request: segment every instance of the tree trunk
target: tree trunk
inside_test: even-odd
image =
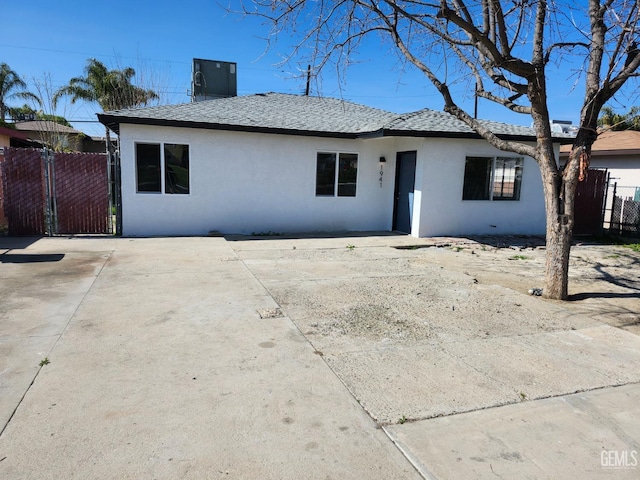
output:
[[[569,258],[572,237],[573,221],[573,208],[566,212],[567,200],[574,201],[565,197],[564,184],[562,176],[555,165],[555,160],[551,158],[539,162],[543,182],[546,216],[546,252],[544,294],[547,298],[563,300],[568,297],[568,280]]]
[[[546,99],[546,79],[543,73],[544,69],[540,68],[534,81],[529,82],[528,94],[532,107],[532,116],[538,140],[536,147],[536,160],[539,166],[542,178],[545,203],[546,223],[546,246],[545,279],[543,293],[546,298],[563,300],[567,298],[568,292],[568,275],[569,261],[573,224],[573,200],[576,188],[566,188],[567,182],[571,182],[573,178],[573,171],[560,170],[558,166],[552,140],[552,135]]]
[[[565,300],[568,296],[568,283],[569,261],[570,252],[572,237],[572,227],[573,219],[569,219],[567,215],[559,215],[547,214],[545,277],[544,296],[552,299]]]

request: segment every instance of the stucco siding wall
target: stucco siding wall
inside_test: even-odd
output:
[[[365,141],[212,131],[183,128],[121,125],[122,190],[123,200],[123,234],[128,235],[199,235],[214,231],[225,233],[275,233],[317,231],[344,231],[390,230],[393,204],[393,177],[385,172],[382,188],[379,181],[380,155],[392,156],[392,141]],[[190,149],[190,192],[187,196],[150,193],[136,193],[135,142],[188,144]],[[315,197],[316,155],[318,151],[359,153],[356,197]]]
[[[640,186],[640,158],[636,156],[619,156],[615,158],[609,158],[605,157],[593,156],[590,162],[590,168],[607,168],[610,175],[612,185],[615,181],[621,187]]]
[[[537,165],[533,159],[525,157],[523,168],[520,201],[462,201],[465,162],[466,156],[518,156],[497,150],[482,140],[463,140],[423,139],[418,147],[415,140],[398,140],[397,147],[401,150],[417,149],[418,153],[416,172],[416,191],[414,211],[420,213],[414,220],[412,235],[421,237],[432,236],[503,234],[545,234],[545,216],[541,177]]]

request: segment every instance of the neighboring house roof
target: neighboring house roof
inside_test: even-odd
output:
[[[123,123],[240,131],[349,138],[359,138],[373,136],[434,136],[452,138],[481,138],[465,124],[449,114],[426,109],[418,112],[402,115],[337,99],[276,93],[266,93],[181,104],[119,110],[98,114],[99,121],[119,134],[119,125]],[[484,122],[499,136],[530,141],[535,139],[535,131],[531,128],[492,122]],[[570,139],[567,135],[557,134],[558,141]]]
[[[0,135],[3,135],[11,138],[15,138],[23,140],[27,140],[27,136],[26,134],[10,128],[2,127],[0,125]]]
[[[16,122],[14,125],[17,130],[35,132],[54,132],[58,133],[82,135],[83,133],[70,127],[65,126],[49,120],[38,120],[34,121]]]
[[[599,134],[592,146],[591,156],[640,155],[640,131],[635,131],[627,130],[625,131],[607,131]],[[571,150],[571,145],[562,145],[560,151],[560,157],[568,157]]]

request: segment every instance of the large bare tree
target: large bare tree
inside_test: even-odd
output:
[[[444,110],[464,122],[496,148],[532,157],[539,166],[543,181],[546,212],[546,239],[545,296],[556,299],[567,299],[569,258],[574,220],[574,200],[577,183],[585,174],[593,143],[597,136],[598,118],[601,108],[637,76],[640,59],[637,43],[640,0],[275,0],[248,0],[243,6],[243,14],[262,16],[270,26],[270,39],[286,32],[297,40],[288,53],[291,60],[311,63],[316,73],[328,64],[347,65],[366,37],[377,34],[401,57],[419,69],[439,92],[444,100]],[[510,110],[530,117],[536,133],[535,145],[501,139],[461,107],[464,99],[456,95],[452,85],[466,79],[480,98],[499,104]],[[555,159],[548,101],[548,84],[565,84],[569,88],[585,88],[578,129],[567,164],[561,167]],[[564,76],[558,76],[565,64]]]

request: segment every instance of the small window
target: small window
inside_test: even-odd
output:
[[[523,158],[495,157],[466,157],[463,190],[463,200],[519,200],[522,176]]]
[[[348,153],[336,153],[318,152],[317,157],[316,180],[316,196],[336,196],[356,197],[357,181],[358,154]]]
[[[144,193],[189,194],[190,190],[189,161],[189,146],[178,144],[148,144],[140,143],[135,145],[136,163],[136,176],[137,192]]]
[[[136,158],[137,180],[137,192],[152,192],[161,193],[161,177],[160,144],[136,144]]]

